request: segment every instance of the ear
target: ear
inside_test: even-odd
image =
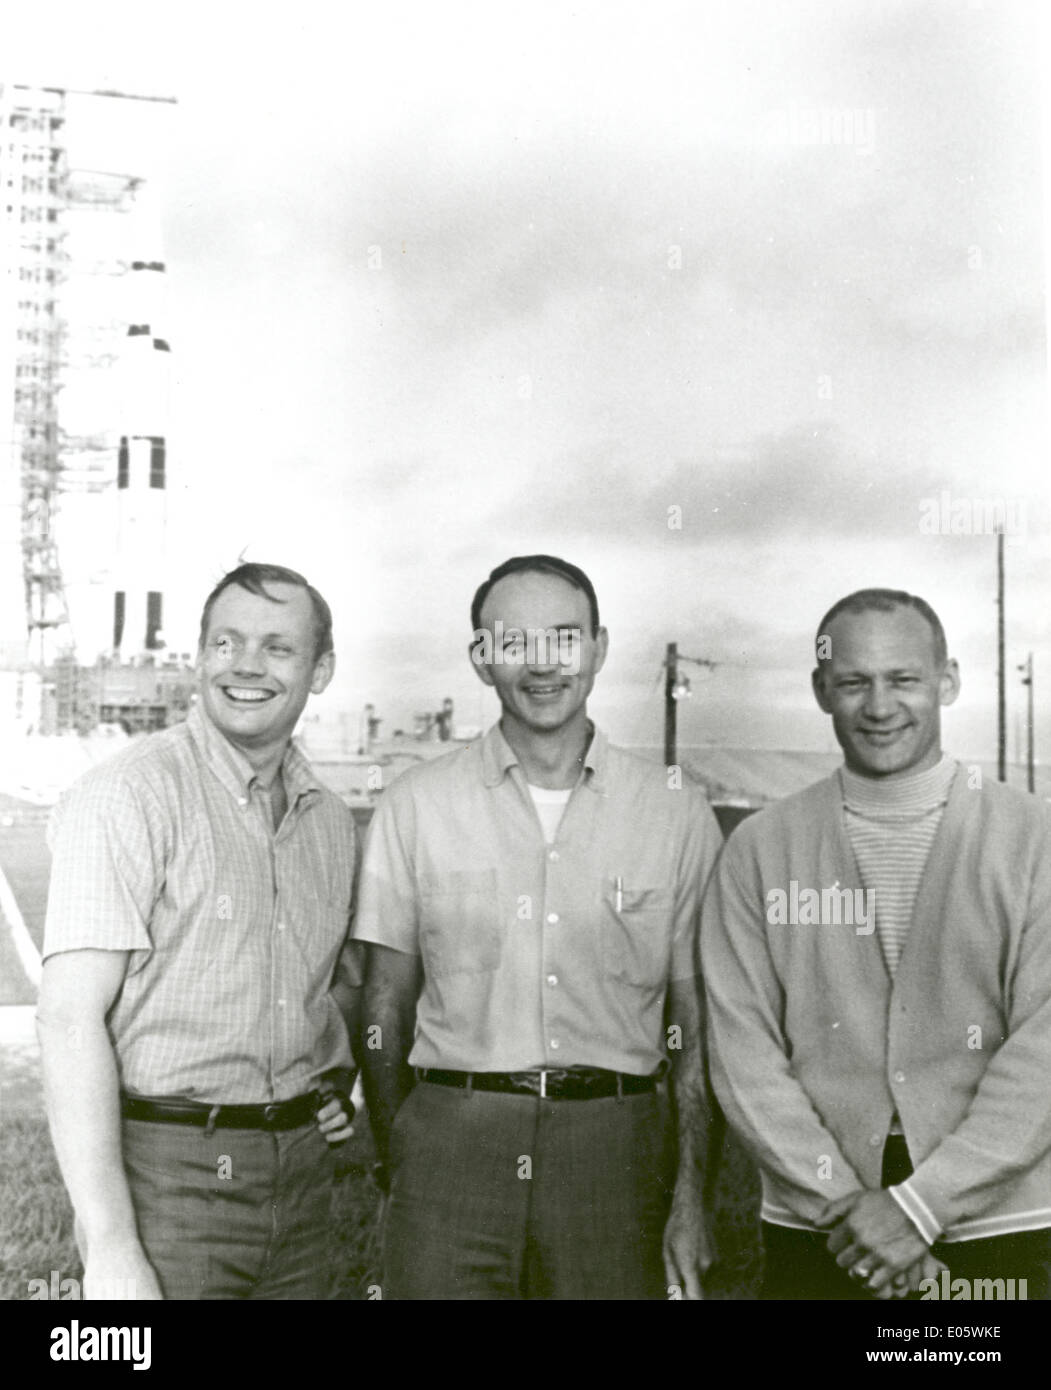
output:
[[[594,670],[595,674],[601,671],[607,658],[609,646],[609,636],[607,628],[600,626],[594,638],[596,651]]]
[[[826,688],[823,670],[819,665],[813,670],[811,678],[813,691],[817,704],[824,713],[832,714],[832,707]]]
[[[944,706],[952,705],[960,694],[961,680],[957,661],[949,658],[941,675],[939,686],[939,703]]]
[[[334,673],[335,665],[335,653],[331,651],[322,655],[315,664],[311,682],[311,693],[317,695],[323,692],[330,682]]]
[[[494,683],[491,671],[491,658],[492,638],[486,629],[482,629],[479,636],[474,639],[469,643],[468,650],[469,657],[472,667],[479,678],[486,686],[493,687]]]

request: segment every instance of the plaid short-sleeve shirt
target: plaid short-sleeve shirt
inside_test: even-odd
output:
[[[184,1097],[215,1103],[256,1103],[290,1098],[311,1089],[327,1067],[351,1064],[346,1029],[330,990],[337,964],[352,983],[360,983],[356,946],[348,940],[357,864],[356,832],[350,811],[333,792],[321,786],[303,755],[291,744],[282,766],[289,811],[275,833],[268,799],[245,759],[195,706],[185,723],[146,738],[84,775],[61,799],[50,826],[53,857],[43,955],[89,948],[130,952],[127,974],[108,1020],[123,1085],[130,1093]]]

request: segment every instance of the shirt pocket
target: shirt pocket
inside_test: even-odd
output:
[[[666,984],[670,968],[673,905],[671,891],[662,887],[616,887],[616,880],[607,880],[603,893],[602,948],[601,952],[605,973],[623,984],[652,989],[661,988]]]
[[[502,957],[506,925],[501,915],[495,871],[456,871],[425,881],[420,888],[420,945],[425,972],[433,977],[491,972],[498,967]]]

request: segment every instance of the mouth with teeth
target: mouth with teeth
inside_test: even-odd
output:
[[[275,692],[255,687],[227,686],[221,686],[225,698],[232,703],[239,705],[245,705],[266,703],[274,697]]]
[[[562,694],[565,687],[562,682],[552,683],[544,683],[536,682],[521,687],[524,693],[531,699],[545,701],[552,701],[556,699]]]

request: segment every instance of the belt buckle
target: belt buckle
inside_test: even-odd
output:
[[[276,1102],[269,1102],[264,1108],[263,1117],[267,1126],[272,1126],[280,1111],[280,1103]]]

